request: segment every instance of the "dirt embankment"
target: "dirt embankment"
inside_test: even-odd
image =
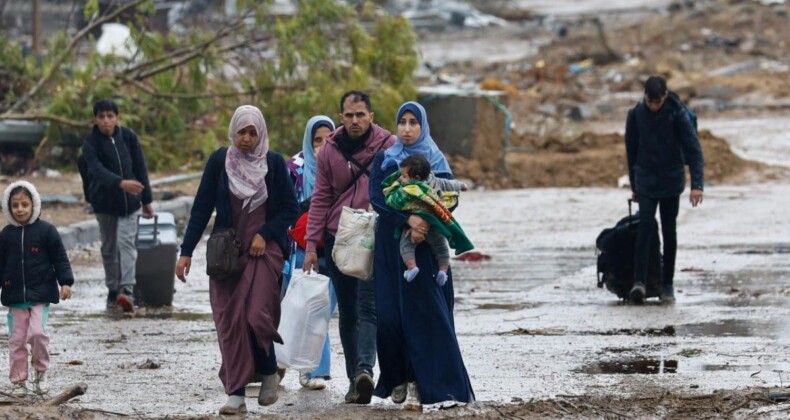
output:
[[[568,141],[549,140],[527,152],[510,152],[504,156],[504,166],[499,165],[499,171],[485,170],[485,160],[501,162],[496,154],[492,153],[475,159],[451,158],[451,162],[456,173],[491,188],[550,187],[616,187],[620,178],[628,173],[623,135],[619,134],[600,134],[585,132]],[[780,176],[778,171],[772,171],[768,165],[745,160],[735,155],[725,140],[703,130],[699,134],[705,160],[705,179],[707,184],[747,182],[756,178],[762,179]]]
[[[639,100],[647,75],[660,74],[667,77],[670,89],[679,93],[703,120],[715,116],[721,118],[744,109],[757,114],[787,107],[790,94],[790,78],[786,63],[790,53],[786,35],[788,14],[786,6],[768,6],[741,0],[722,0],[707,2],[682,2],[669,8],[669,14],[658,14],[636,21],[615,17],[579,17],[565,22],[566,35],[541,48],[538,56],[524,61],[496,64],[479,68],[482,88],[508,92],[507,102],[513,117],[513,129],[505,145],[480,151],[470,158],[450,156],[457,176],[469,178],[489,188],[615,186],[619,177],[627,173],[623,140],[621,135],[594,133],[588,124],[597,121],[624,121],[627,110]],[[702,130],[700,137],[704,151],[706,183],[738,183],[785,176],[784,171],[739,158],[728,148],[727,141]],[[476,139],[499,131],[479,127]],[[469,65],[458,67],[457,72],[469,72]]]

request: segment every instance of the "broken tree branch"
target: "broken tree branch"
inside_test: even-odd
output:
[[[135,80],[143,80],[151,77],[163,72],[179,67],[192,60],[204,56],[205,52],[210,46],[210,45],[203,47],[199,46],[193,49],[183,56],[175,59],[169,63],[144,72],[141,72],[132,77]],[[241,41],[221,48],[216,49],[215,53],[222,53],[234,50],[245,46],[251,43],[263,41],[269,38],[269,37]]]
[[[69,126],[82,128],[89,127],[91,123],[88,121],[77,121],[55,115],[38,113],[28,114],[21,114],[8,113],[4,114],[0,114],[0,121],[5,120],[17,120],[40,121],[47,121],[54,122]]]
[[[249,16],[250,10],[248,12],[240,16],[229,24],[224,26],[209,39],[197,45],[182,48],[171,51],[166,55],[159,57],[150,59],[133,67],[127,69],[123,72],[125,76],[136,80],[140,80],[151,76],[140,76],[145,69],[159,65],[159,64],[183,55],[192,55],[196,51],[203,52],[217,42],[225,37],[234,33],[243,26],[245,19]]]
[[[26,402],[26,401],[9,393],[4,392],[0,391],[0,395],[13,399],[16,403],[23,404],[27,403]]]
[[[137,6],[146,0],[134,0],[124,4],[111,13],[90,22],[72,38],[66,48],[58,54],[44,74],[34,86],[5,112],[10,113],[18,110],[29,101],[33,97],[49,82],[66,59],[73,51],[81,40],[95,29],[104,23],[112,20],[124,12]]]
[[[88,385],[84,383],[79,383],[69,388],[57,396],[42,403],[47,406],[57,406],[77,396],[83,395],[87,391]]]
[[[189,100],[193,99],[210,98],[237,97],[242,96],[253,95],[267,91],[274,90],[274,88],[265,88],[251,89],[243,91],[220,92],[214,93],[186,94],[174,93],[166,93],[160,92],[149,86],[139,81],[125,78],[124,81],[136,87],[146,93],[156,98],[171,99]]]

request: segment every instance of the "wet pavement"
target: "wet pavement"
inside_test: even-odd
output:
[[[465,193],[455,215],[479,250],[492,259],[474,262],[454,261],[457,334],[478,401],[506,403],[565,396],[631,396],[653,390],[692,394],[761,386],[785,386],[790,379],[790,220],[785,211],[790,205],[790,185],[774,182],[751,185],[717,185],[706,188],[704,205],[694,210],[682,195],[678,226],[679,246],[675,279],[677,303],[667,307],[652,299],[642,306],[624,304],[612,294],[596,287],[595,238],[602,229],[611,226],[627,212],[628,191],[611,188],[528,189]],[[201,241],[188,283],[177,283],[173,308],[139,310],[133,318],[104,312],[105,292],[101,265],[82,262],[74,266],[77,278],[74,299],[53,307],[49,321],[52,357],[50,382],[54,393],[78,382],[87,382],[89,392],[72,403],[82,407],[138,416],[213,415],[225,399],[218,376],[220,357],[210,310]],[[342,405],[348,383],[342,376],[344,364],[335,318],[330,325],[334,377],[326,391],[306,391],[299,386],[296,372],[289,372],[280,389],[280,401],[268,408],[258,407],[254,397],[246,400],[251,413],[312,417],[317,412],[345,417],[384,417],[400,413],[400,406],[376,398],[370,407]],[[773,157],[780,160],[787,151],[777,145]],[[739,130],[733,141],[746,138],[749,130]],[[8,370],[7,358],[0,358],[0,369]]]
[[[649,300],[645,306],[624,305],[612,294],[596,287],[594,240],[600,230],[611,225],[626,212],[627,191],[614,189],[534,189],[466,193],[456,216],[479,250],[492,257],[489,261],[453,263],[456,282],[456,325],[465,360],[478,400],[503,403],[562,395],[633,394],[646,387],[701,393],[752,386],[778,386],[790,380],[790,262],[787,257],[790,225],[781,212],[790,202],[790,185],[765,184],[757,186],[718,186],[707,189],[703,206],[694,210],[684,201],[679,215],[679,247],[676,278],[677,304],[668,307]],[[131,319],[105,313],[102,269],[97,266],[75,266],[78,282],[73,300],[53,307],[50,319],[53,389],[61,389],[77,382],[87,382],[89,390],[77,403],[83,407],[142,416],[213,414],[225,400],[217,375],[220,359],[208,303],[207,282],[201,259],[197,257],[188,284],[177,284],[173,309],[141,310]],[[351,407],[341,404],[348,382],[337,375],[325,392],[301,390],[295,372],[289,372],[281,389],[281,399],[273,407],[261,408],[250,398],[247,406],[253,414],[306,414],[319,410],[360,417],[372,409],[379,414],[400,409],[392,403],[375,399],[372,407]],[[336,319],[331,322],[333,373],[344,372]],[[147,360],[160,366],[153,370]]]

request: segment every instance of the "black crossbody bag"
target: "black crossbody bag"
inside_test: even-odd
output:
[[[241,209],[241,218],[238,225],[238,229],[230,228],[225,228],[215,229],[211,234],[207,242],[206,267],[206,273],[211,278],[223,279],[239,275],[244,270],[244,265],[241,258],[241,249],[242,235],[246,228],[250,202]]]

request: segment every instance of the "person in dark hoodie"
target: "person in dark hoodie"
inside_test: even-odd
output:
[[[651,76],[646,80],[643,100],[628,112],[625,133],[626,150],[633,201],[638,201],[640,221],[634,256],[634,284],[628,298],[635,303],[642,303],[645,299],[649,249],[654,229],[656,210],[660,209],[661,229],[663,239],[662,302],[673,303],[675,299],[673,283],[677,245],[676,228],[680,197],[685,188],[685,165],[689,166],[691,182],[690,202],[694,208],[703,201],[703,173],[704,163],[702,149],[689,113],[677,94],[668,90],[666,80],[659,76]]]
[[[41,199],[34,186],[27,181],[18,181],[9,185],[4,192],[2,209],[8,223],[0,233],[0,302],[9,309],[8,316],[9,339],[8,344],[10,365],[9,377],[14,386],[12,392],[14,396],[23,397],[27,395],[28,363],[28,343],[30,344],[31,362],[36,374],[31,382],[36,395],[48,393],[46,374],[49,365],[48,336],[45,331],[50,304],[71,298],[74,278],[62,240],[55,226],[39,218],[41,211]]]
[[[95,125],[82,146],[82,151],[87,167],[89,179],[86,183],[86,199],[93,207],[100,229],[102,258],[105,272],[105,281],[108,289],[107,309],[119,304],[127,313],[133,311],[137,253],[135,241],[141,207],[143,217],[153,217],[152,194],[143,153],[136,134],[130,129],[118,125],[118,107],[113,100],[106,99],[97,102],[93,109]]]

